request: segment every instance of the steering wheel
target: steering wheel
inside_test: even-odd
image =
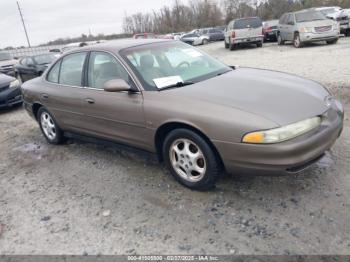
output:
[[[179,68],[183,66],[183,65],[187,65],[188,69],[190,67],[190,63],[186,61],[184,61],[177,65],[177,68]]]

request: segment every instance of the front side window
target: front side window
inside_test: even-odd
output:
[[[107,53],[101,52],[92,52],[90,56],[89,62],[88,77],[88,86],[93,88],[102,89],[105,83],[110,80],[115,79],[122,79],[129,83],[129,75],[125,69],[116,58],[111,55]]]
[[[86,56],[86,52],[81,52],[83,53],[77,53],[68,55],[64,57],[61,63],[61,67],[59,75],[59,83],[63,85],[80,86],[82,86],[82,81],[83,69]]]
[[[122,57],[126,60],[129,65],[142,82],[146,90],[157,90],[161,88],[156,83],[160,81],[165,82],[171,79],[177,79],[186,82],[197,82],[202,81],[232,70],[232,69],[198,50],[188,45],[181,43],[168,42],[146,45],[124,49],[121,53]]]

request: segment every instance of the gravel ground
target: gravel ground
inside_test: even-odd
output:
[[[327,156],[313,168],[297,176],[281,177],[223,177],[213,192],[193,192],[177,184],[152,155],[122,147],[99,145],[80,140],[69,140],[67,144],[60,146],[47,145],[36,124],[20,107],[0,112],[0,254],[202,254],[350,254],[350,177],[349,170],[350,148],[350,122],[346,116],[344,133]],[[314,79],[328,86],[344,103],[346,110],[350,110],[350,62],[350,38],[342,39],[334,46],[319,45],[298,49],[288,46],[279,47],[275,44],[267,44],[262,48],[247,48],[231,52],[224,49],[222,42],[200,47],[228,64],[279,70],[293,73]]]

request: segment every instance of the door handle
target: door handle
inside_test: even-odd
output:
[[[86,98],[85,101],[90,104],[94,104],[96,102],[94,100],[90,98]]]
[[[40,96],[44,99],[48,99],[49,98],[48,94],[43,94]]]

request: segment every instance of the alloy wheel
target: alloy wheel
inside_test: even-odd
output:
[[[190,182],[197,182],[201,180],[204,176],[207,169],[207,165],[205,157],[201,149],[193,141],[186,139],[181,138],[174,141],[171,145],[169,151],[169,156],[171,164],[176,173],[181,177],[186,180]]]
[[[53,140],[56,138],[56,127],[54,122],[52,118],[47,112],[43,112],[40,119],[42,128],[44,132],[44,133],[48,139]]]

